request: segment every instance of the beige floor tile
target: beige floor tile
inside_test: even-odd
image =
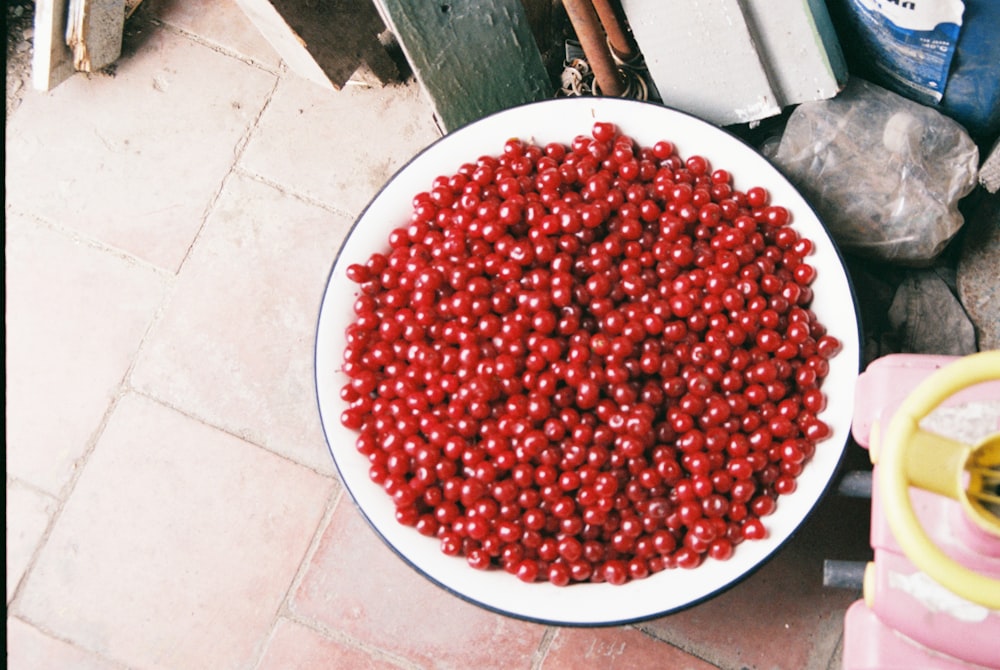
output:
[[[130,394],[121,400],[14,605],[14,613],[79,646],[138,667],[178,670],[188,668],[250,668],[317,528],[335,483],[285,459],[204,425],[141,396]]]
[[[126,53],[117,64],[115,76],[78,74],[47,94],[29,92],[7,125],[6,190],[8,204],[74,229],[172,272],[179,267],[200,227],[207,208],[233,164],[237,150],[274,86],[276,77],[170,31],[149,26],[126,42]]]
[[[298,588],[293,596],[290,607],[296,615],[318,622],[327,629],[340,632],[359,642],[408,659],[420,667],[432,667],[443,670],[530,668],[545,631],[543,626],[498,615],[469,603],[433,584],[406,564],[386,546],[370,528],[349,497],[343,495]]]
[[[56,499],[18,481],[8,480],[6,486],[6,599],[10,601],[57,507]]]
[[[213,45],[272,70],[277,70],[281,62],[280,57],[233,0],[146,0],[140,7],[142,11],[154,16],[166,23]]]
[[[6,224],[6,293],[7,473],[55,495],[67,484],[119,388],[153,316],[162,303],[168,278],[155,270],[47,228],[26,217],[8,213]]]
[[[124,670],[125,666],[45,634],[32,626],[17,618],[11,616],[7,623],[6,654],[6,667],[13,670]]]
[[[411,157],[438,138],[440,134],[432,120],[432,110],[421,89],[414,83],[377,88],[349,86],[338,92],[331,92],[302,79],[287,77],[281,81],[270,104],[261,119],[240,161],[241,167],[304,194],[335,206],[352,215],[357,215],[393,173],[404,165]]]
[[[389,670],[401,666],[378,656],[376,652],[372,652],[326,637],[313,629],[288,619],[279,619],[273,635],[256,670],[314,670],[324,668],[341,668],[355,670]]]
[[[321,429],[314,391],[313,354],[318,309],[332,261],[349,224],[347,218],[283,194],[274,188],[243,177],[230,179],[178,279],[172,300],[145,345],[132,376],[134,386],[190,414],[326,473],[334,470]]]

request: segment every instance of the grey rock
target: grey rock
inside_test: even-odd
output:
[[[1000,194],[984,198],[966,225],[965,236],[957,266],[957,289],[959,298],[975,328],[979,351],[1000,349]]]
[[[889,320],[898,335],[901,353],[967,355],[976,352],[976,335],[973,325],[952,289],[948,268],[939,268],[910,272],[897,290],[889,310]]]

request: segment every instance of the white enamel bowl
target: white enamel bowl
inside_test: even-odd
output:
[[[446,135],[415,157],[386,184],[355,223],[332,266],[318,322],[315,357],[318,404],[329,447],[345,486],[372,527],[395,552],[427,578],[461,597],[493,611],[528,620],[565,625],[608,625],[646,619],[688,607],[728,588],[758,568],[792,536],[821,499],[835,474],[848,439],[856,378],[859,371],[859,324],[854,296],[840,256],[811,207],[776,169],[748,145],[714,126],[683,113],[650,103],[608,98],[566,98],[535,103],[500,112]],[[665,138],[675,143],[682,158],[698,153],[732,174],[735,188],[744,190],[756,185],[769,189],[774,203],[784,205],[792,212],[794,228],[816,244],[809,262],[817,268],[812,309],[823,324],[844,344],[823,384],[829,404],[821,416],[833,429],[833,436],[819,444],[816,453],[799,478],[796,492],[780,498],[774,514],[764,518],[769,534],[765,540],[742,542],[728,561],[707,560],[695,570],[671,569],[619,586],[583,583],[558,588],[547,582],[524,583],[502,570],[481,571],[470,568],[463,558],[443,555],[438,542],[396,522],[390,496],[368,479],[368,460],[354,449],[356,435],[339,423],[345,404],[338,395],[347,378],[340,372],[346,328],[353,319],[352,306],[358,287],[344,276],[347,266],[386,249],[389,230],[408,222],[413,195],[428,189],[434,176],[454,174],[462,163],[472,162],[481,155],[499,155],[507,138],[515,137],[541,144],[556,140],[568,145],[577,134],[589,134],[594,121],[610,121],[645,147]]]

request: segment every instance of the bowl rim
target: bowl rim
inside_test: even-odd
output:
[[[853,383],[863,368],[863,331],[857,294],[843,254],[824,225],[815,208],[789,179],[757,149],[744,139],[727,128],[714,125],[687,112],[654,102],[615,98],[575,97],[549,99],[521,104],[494,112],[441,136],[413,155],[388,178],[354,219],[337,250],[330,267],[319,308],[314,344],[314,389],[325,441],[342,485],[370,528],[407,565],[435,585],[469,603],[498,614],[533,623],[583,628],[632,624],[679,612],[716,597],[753,575],[779,553],[782,548],[798,534],[833,487],[841,469],[850,438],[850,420],[845,428],[843,443],[837,443],[838,454],[828,476],[792,529],[777,541],[765,540],[767,551],[750,565],[731,578],[687,601],[660,609],[654,608],[626,616],[602,617],[558,617],[539,615],[509,607],[499,606],[445,582],[424,568],[389,538],[361,501],[354,482],[345,471],[331,437],[331,431],[339,428],[339,414],[328,416],[322,390],[320,362],[324,327],[324,308],[334,289],[334,277],[355,234],[365,222],[366,217],[387,190],[411,167],[446,142],[456,143],[473,129],[513,114],[565,106],[589,105],[610,110],[627,110],[637,105],[682,118],[688,123],[706,126],[706,132],[718,133],[720,141],[737,142],[770,166],[771,177],[780,181],[802,200],[796,204],[796,213],[802,204],[810,217],[816,221],[846,285],[855,326],[850,332],[852,339],[836,357],[843,357],[849,350],[856,349],[854,359],[840,363],[851,377],[850,402],[853,411]],[[524,586],[560,589],[579,589],[586,584],[572,584],[565,587],[553,587],[545,581]],[[624,133],[632,136],[622,119],[608,118]],[[460,560],[460,569],[480,574],[465,563],[464,558],[444,557],[452,561]],[[494,570],[508,580],[520,584],[520,580],[502,570]],[[703,566],[691,571],[664,571],[688,575],[697,573]],[[645,579],[631,580],[631,584],[640,584],[656,577],[651,575]],[[503,149],[501,139],[492,153],[496,155]],[[610,588],[622,589],[627,586],[603,585]],[[568,146],[571,136],[559,141]],[[795,220],[802,221],[803,215],[797,212]],[[474,161],[476,156],[468,156],[468,162]],[[426,178],[428,188],[433,175]],[[661,132],[666,136],[670,131],[666,128]],[[416,535],[414,528],[405,528]]]

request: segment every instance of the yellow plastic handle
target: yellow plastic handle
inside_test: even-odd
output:
[[[918,488],[940,494],[958,501],[962,500],[964,492],[963,480],[962,476],[973,449],[971,446],[915,427],[913,432],[906,436],[907,441],[902,456],[909,483]]]
[[[967,568],[949,557],[929,538],[917,519],[910,500],[909,489],[910,485],[960,500],[968,509],[963,478],[968,463],[976,448],[921,430],[919,422],[945,400],[959,390],[982,382],[1000,379],[1000,351],[990,351],[963,357],[931,374],[905,399],[892,418],[880,446],[879,463],[879,484],[888,523],[897,541],[908,558],[921,570],[957,595],[991,609],[1000,610],[1000,582]]]

